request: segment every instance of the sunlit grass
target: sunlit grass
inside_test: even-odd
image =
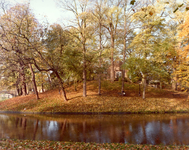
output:
[[[91,113],[112,112],[120,113],[124,112],[131,113],[151,113],[151,112],[155,113],[159,112],[163,113],[168,112],[189,112],[189,102],[187,99],[187,93],[179,93],[180,97],[174,97],[173,95],[174,91],[169,90],[159,89],[149,87],[147,88],[146,97],[148,97],[144,100],[138,96],[139,88],[138,84],[125,83],[126,96],[121,96],[121,83],[118,81],[112,83],[109,81],[102,81],[102,94],[100,97],[98,94],[98,85],[97,81],[91,81],[87,83],[87,97],[82,97],[82,83],[78,85],[78,91],[74,91],[74,87],[73,86],[66,88],[68,100],[66,103],[61,95],[60,95],[58,90],[53,90],[40,94],[40,99],[35,101],[35,95],[31,95],[18,97],[14,98],[4,101],[0,102],[0,111],[10,111],[33,112],[87,112]]]

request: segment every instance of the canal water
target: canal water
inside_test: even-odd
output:
[[[138,114],[116,115],[37,115],[21,114],[17,115],[13,114],[0,114],[0,138],[13,139],[43,140],[62,141],[83,142],[112,143],[120,143],[143,144],[151,144],[155,145],[159,144],[168,145],[189,145],[189,114]]]

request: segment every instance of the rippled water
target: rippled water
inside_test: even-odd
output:
[[[151,114],[145,115],[143,114],[139,115],[135,114],[121,115],[22,115],[4,114],[0,114],[0,138],[22,139],[37,140],[45,140],[64,141],[83,142],[87,142],[108,143],[112,142],[140,144],[162,144],[167,145],[171,144],[178,145],[189,145],[189,114]]]

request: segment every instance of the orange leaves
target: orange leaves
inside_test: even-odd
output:
[[[189,12],[188,12],[185,18],[184,23],[180,25],[181,32],[179,34],[180,37],[185,37],[186,36],[187,37],[189,33]]]

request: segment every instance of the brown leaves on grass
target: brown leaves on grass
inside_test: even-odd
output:
[[[62,96],[60,95],[58,90],[53,90],[40,94],[40,99],[35,101],[35,95],[31,95],[18,97],[7,100],[0,103],[0,110],[16,111],[29,112],[88,112],[92,113],[97,112],[97,113],[106,112],[119,112],[138,113],[163,112],[161,113],[168,112],[177,112],[181,111],[182,112],[186,111],[189,112],[189,100],[188,102],[185,93],[179,93],[179,97],[175,98],[173,94],[175,92],[168,90],[163,90],[152,88],[148,88],[147,93],[147,97],[144,101],[141,97],[138,97],[138,84],[125,84],[126,90],[126,96],[121,96],[120,91],[122,85],[118,82],[111,83],[105,80],[102,84],[102,94],[100,97],[97,93],[98,86],[96,82],[92,81],[93,82],[88,82],[87,86],[88,88],[87,93],[88,97],[82,97],[82,86],[79,85],[78,91],[74,91],[73,86],[67,88],[67,96],[69,99],[68,103],[64,101]]]
[[[33,149],[50,149],[48,150],[55,149],[61,149],[59,150],[66,149],[74,149],[72,150],[79,149],[89,149],[98,150],[114,149],[128,149],[130,150],[141,149],[145,150],[150,149],[188,149],[189,147],[189,146],[173,146],[155,145],[141,145],[135,144],[137,145],[132,144],[116,143],[93,143],[75,142],[62,142],[56,141],[58,142],[52,141],[41,141],[23,140],[17,140],[5,139],[1,139],[0,142],[0,149],[28,149],[26,150]]]

